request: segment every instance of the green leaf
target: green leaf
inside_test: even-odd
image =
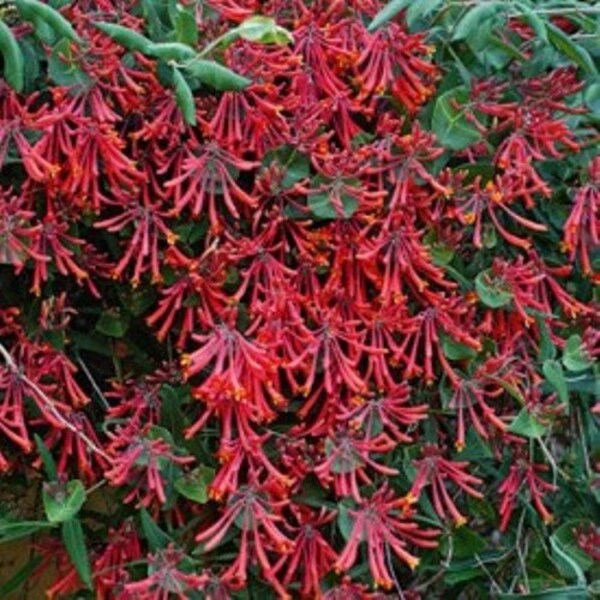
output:
[[[5,582],[0,587],[0,598],[6,598],[13,592],[23,585],[35,572],[44,559],[39,555],[34,555],[32,559],[30,560]]]
[[[419,20],[425,18],[438,8],[442,4],[444,0],[429,0],[426,2],[411,2],[406,13],[405,18],[409,29],[412,29]]]
[[[194,14],[194,8],[193,6],[188,9],[178,4],[176,6],[176,12],[174,20],[174,26],[178,42],[194,46],[198,43],[198,29]]]
[[[502,282],[497,281],[491,277],[491,272],[487,269],[478,274],[475,280],[475,288],[478,295],[482,302],[487,306],[491,308],[499,308],[508,305],[512,299],[512,293],[504,288]]]
[[[143,532],[146,539],[151,550],[154,551],[167,547],[173,541],[170,536],[161,529],[155,522],[145,508],[140,509],[140,518]]]
[[[557,391],[560,401],[564,403],[568,403],[569,397],[566,383],[562,366],[559,361],[553,359],[549,359],[544,361],[542,368],[543,374],[550,385]]]
[[[163,384],[160,389],[161,406],[160,407],[160,424],[168,430],[172,435],[174,442],[178,445],[182,445],[185,443],[184,430],[187,425],[186,417],[182,409],[182,404],[189,399],[190,392],[188,388],[182,387],[174,387],[168,384]]]
[[[560,52],[572,61],[583,70],[590,74],[597,74],[597,70],[593,60],[587,50],[581,46],[573,42],[570,36],[557,27],[548,22],[545,23],[550,43]]]
[[[523,408],[512,422],[508,429],[509,432],[529,438],[539,438],[545,433],[546,427],[542,424],[525,408]]]
[[[185,122],[190,125],[196,125],[197,121],[196,116],[196,108],[192,91],[189,85],[184,77],[178,69],[174,67],[173,70],[173,74],[174,88],[177,104],[182,113]]]
[[[531,8],[526,4],[522,2],[517,2],[515,6],[518,8],[521,13],[520,18],[524,20],[531,28],[535,34],[537,39],[547,41],[548,39],[545,21]]]
[[[190,76],[196,77],[203,83],[221,91],[240,91],[246,88],[251,83],[251,80],[234,72],[228,68],[214,61],[201,59],[195,59],[182,66]]]
[[[566,381],[569,392],[579,392],[589,394],[591,394],[596,397],[600,397],[600,378],[595,373],[591,372],[588,374],[566,378]]]
[[[566,555],[574,561],[582,571],[588,571],[594,563],[593,559],[579,547],[574,532],[575,528],[582,525],[587,526],[591,524],[591,521],[584,519],[574,519],[566,522],[556,529],[550,538],[555,540],[555,546],[560,549],[562,556]],[[556,561],[557,565],[561,572],[566,577],[572,577],[574,573],[572,565],[566,564],[560,558]]]
[[[151,43],[146,49],[145,53],[152,57],[159,58],[168,62],[171,61],[187,61],[195,59],[196,55],[195,50],[188,45],[176,42],[167,42],[163,43]]]
[[[65,485],[58,482],[45,483],[42,490],[42,499],[46,515],[50,523],[61,523],[69,520],[75,517],[84,503],[86,498],[85,490],[82,482],[78,480],[72,480]]]
[[[537,326],[540,332],[539,359],[540,361],[544,361],[548,359],[554,359],[556,356],[556,348],[551,339],[549,327],[544,318],[537,316],[535,318]]]
[[[348,505],[342,501],[337,506],[337,521],[338,529],[346,541],[349,540],[352,536],[353,527],[354,525],[352,517],[348,514]]]
[[[442,339],[442,348],[446,357],[451,360],[463,360],[472,358],[477,355],[477,351],[469,346],[455,340],[451,337],[443,334]]]
[[[409,6],[413,0],[391,0],[378,12],[371,22],[368,27],[368,32],[374,32],[396,16],[399,12]]]
[[[174,487],[180,494],[189,499],[200,504],[204,504],[209,501],[208,492],[208,484],[214,479],[215,471],[213,468],[203,465],[199,466],[175,481]]]
[[[313,215],[318,219],[329,219],[348,218],[352,216],[356,210],[358,205],[356,198],[344,192],[342,187],[338,193],[341,200],[343,214],[340,215],[336,207],[331,201],[329,189],[335,187],[339,183],[345,187],[354,187],[358,188],[361,184],[360,180],[353,178],[344,179],[340,182],[328,179],[319,175],[313,179],[312,183],[315,187],[325,183],[327,188],[325,191],[311,194],[308,195],[308,205]]]
[[[153,41],[134,30],[120,25],[100,22],[93,25],[119,44],[132,51],[138,51],[147,54],[150,48],[153,44]]]
[[[245,20],[237,27],[234,30],[242,39],[263,44],[268,44],[285,45],[293,42],[293,35],[286,29],[277,25],[273,18],[262,16],[252,16]]]
[[[122,338],[128,330],[129,324],[129,318],[117,309],[110,309],[104,312],[103,312],[95,326],[96,331],[108,336],[116,338]]]
[[[0,521],[0,543],[4,543],[22,538],[27,537],[41,530],[54,527],[54,524],[46,521],[32,521],[4,522]]]
[[[455,454],[457,460],[479,461],[493,459],[493,453],[488,443],[482,439],[473,427],[469,427],[465,441],[465,448]]]
[[[82,527],[79,519],[71,519],[62,523],[62,539],[72,563],[75,567],[79,576],[84,584],[90,589],[92,585],[91,571],[89,558]]]
[[[327,193],[317,193],[309,196],[308,200],[308,204],[313,215],[319,219],[333,219],[340,218]],[[352,216],[357,208],[358,204],[355,198],[348,196],[342,196],[343,211],[343,217],[348,218]]]
[[[457,25],[451,40],[456,41],[466,39],[470,39],[482,36],[482,30],[487,35],[493,26],[496,17],[500,12],[506,8],[506,4],[502,2],[486,1],[477,4],[470,8]]]
[[[481,135],[477,128],[466,119],[466,110],[465,106],[469,100],[468,90],[461,86],[441,95],[437,100],[434,107],[432,119],[432,128],[440,143],[454,150],[461,150],[478,141]]]
[[[45,444],[43,440],[38,434],[34,434],[34,440],[39,453],[47,475],[49,479],[55,481],[58,479],[57,470],[56,464],[49,450]]]
[[[87,87],[91,85],[91,79],[78,65],[72,50],[71,43],[68,39],[62,39],[53,48],[48,61],[48,72],[51,79],[57,84],[63,86],[80,86]]]
[[[50,6],[38,0],[12,0],[23,19],[33,22],[37,29],[37,22],[42,21],[54,30],[60,36],[79,44],[83,43],[81,39],[72,27],[71,23],[56,10]]]
[[[23,91],[25,73],[23,53],[16,39],[7,25],[0,19],[0,53],[3,57],[4,69],[3,75],[8,84],[17,92]]]
[[[306,178],[310,175],[310,163],[307,155],[300,152],[292,146],[288,145],[284,145],[267,153],[262,162],[263,166],[268,167],[274,164],[284,171],[284,175],[281,184],[283,188],[290,188],[296,183]]]
[[[588,85],[584,93],[584,99],[585,103],[590,110],[595,114],[600,114],[600,82],[596,81]]]
[[[550,545],[552,549],[552,553],[553,559],[562,574],[569,579],[575,579],[579,585],[586,585],[586,580],[584,572],[574,556],[569,551],[569,547],[563,543],[563,538],[557,538],[555,534],[550,537]]]
[[[452,539],[453,558],[460,559],[469,558],[481,553],[487,548],[487,543],[485,539],[465,525],[451,531],[450,535]],[[441,546],[441,552],[446,555],[448,551],[449,540],[443,538]]]
[[[591,367],[592,363],[586,355],[583,345],[581,335],[576,334],[569,337],[563,350],[562,362],[566,369],[573,372],[579,372],[584,371]]]

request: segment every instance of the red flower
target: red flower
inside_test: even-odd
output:
[[[372,483],[366,471],[366,467],[371,467],[377,473],[388,476],[398,475],[398,471],[377,462],[371,458],[370,454],[385,454],[391,451],[397,444],[383,432],[371,438],[364,438],[357,432],[340,430],[325,440],[325,458],[314,468],[314,472],[325,485],[332,481],[336,495],[340,497],[352,496],[357,503],[362,500],[359,484],[368,484]]]
[[[500,531],[504,532],[507,528],[516,504],[517,498],[524,486],[529,493],[530,499],[545,524],[553,522],[553,517],[546,507],[543,502],[544,497],[548,492],[558,490],[557,486],[550,483],[543,479],[540,474],[548,471],[548,466],[544,464],[534,463],[519,458],[516,464],[511,465],[508,475],[499,486],[498,491],[502,496],[500,508]]]
[[[174,204],[174,209],[177,214],[185,208],[190,207],[192,216],[198,217],[203,211],[207,202],[209,220],[214,231],[221,231],[223,227],[222,217],[217,209],[217,196],[222,197],[224,207],[233,218],[240,219],[240,214],[237,204],[251,208],[256,206],[256,200],[241,188],[232,174],[234,170],[245,171],[253,169],[258,164],[237,157],[222,148],[214,141],[202,145],[189,142],[184,149],[185,155],[174,177],[165,183],[165,188],[169,191]],[[162,175],[166,171],[163,167],[157,174]]]
[[[299,526],[291,528],[298,533],[294,540],[294,546],[290,555],[283,556],[274,569],[275,575],[280,570],[285,573],[281,583],[287,587],[298,578],[298,572],[301,571],[301,578],[300,593],[303,598],[314,598],[320,596],[321,584],[322,579],[332,568],[337,557],[336,553],[319,530],[322,526],[332,521],[334,514],[327,514],[323,509],[318,515],[309,509],[296,511]]]
[[[595,561],[600,561],[600,527],[590,524],[586,526],[582,525],[578,526],[573,532],[575,536],[578,546]]]
[[[243,486],[230,497],[222,516],[216,523],[200,532],[196,537],[196,541],[204,544],[204,552],[209,552],[219,545],[234,523],[241,529],[240,545],[236,559],[226,570],[222,576],[224,580],[229,581],[237,586],[243,587],[247,580],[247,569],[253,553],[264,575],[281,598],[290,598],[285,588],[275,576],[274,565],[268,555],[270,551],[280,555],[291,553],[295,543],[283,533],[278,525],[284,519],[274,511],[284,506],[288,501],[275,502],[269,499],[266,486],[253,484],[249,486]]]
[[[187,573],[179,569],[179,565],[183,557],[183,553],[172,546],[164,550],[160,550],[148,557],[150,575],[142,580],[126,584],[124,588],[124,593],[118,597],[124,600],[133,597],[140,600],[168,600],[174,597],[183,600],[189,597],[187,592],[202,589],[208,580],[208,575],[198,575],[191,573]]]
[[[169,443],[160,438],[152,439],[141,435],[131,438],[118,432],[110,435],[111,441],[110,453],[113,457],[112,468],[104,472],[106,479],[114,486],[131,486],[123,501],[127,503],[137,500],[137,506],[147,507],[156,501],[163,505],[166,501],[165,485],[161,473],[168,464],[179,465],[185,465],[195,461],[193,457],[175,455]]]
[[[409,386],[405,383],[393,387],[388,390],[381,389],[376,393],[369,394],[366,398],[356,396],[352,398],[352,407],[343,410],[338,419],[346,423],[353,429],[364,431],[367,438],[376,437],[382,428],[397,442],[404,443],[411,442],[412,438],[405,432],[422,420],[427,418],[427,405],[408,406],[410,397]]]
[[[459,488],[474,498],[481,499],[484,495],[472,486],[483,484],[482,480],[466,472],[469,463],[465,461],[453,461],[443,458],[438,447],[431,445],[425,445],[422,451],[423,458],[414,462],[417,472],[411,488],[406,498],[409,503],[417,502],[424,488],[429,485],[431,486],[431,497],[434,509],[443,520],[450,516],[457,527],[466,523],[466,517],[459,512],[446,487],[448,481],[452,481]]]
[[[589,255],[600,246],[600,158],[596,158],[589,167],[591,180],[588,184],[576,190],[574,197],[574,203],[569,216],[564,225],[563,248],[568,254],[570,260],[574,262],[578,258],[582,269],[585,275],[598,278]]]
[[[392,95],[411,112],[416,111],[429,97],[433,92],[433,84],[439,73],[438,67],[422,58],[431,54],[433,49],[425,44],[423,34],[409,34],[393,22],[373,34],[366,34],[364,47],[356,65],[359,74],[358,79],[361,86],[361,94],[365,97],[374,93],[380,95],[389,89]]]
[[[439,531],[432,529],[420,529],[416,523],[409,520],[410,513],[399,510],[403,502],[395,497],[393,491],[384,486],[374,493],[370,499],[363,501],[358,509],[348,509],[348,513],[353,522],[352,528],[346,545],[335,564],[335,569],[339,572],[350,570],[358,558],[358,548],[363,541],[367,546],[369,568],[375,585],[388,589],[392,588],[394,584],[393,576],[390,572],[388,556],[390,551],[413,570],[419,563],[419,559],[407,550],[409,544],[423,548],[434,548],[438,545],[436,541]]]

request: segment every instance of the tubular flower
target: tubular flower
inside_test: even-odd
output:
[[[341,421],[348,424],[350,428],[363,431],[367,439],[375,437],[382,428],[397,442],[402,443],[412,442],[412,438],[408,435],[407,430],[414,426],[420,421],[427,418],[428,405],[409,406],[410,395],[408,385],[404,383],[393,387],[388,390],[381,389],[364,397],[360,396],[352,397],[351,406],[343,411],[337,418]]]
[[[402,360],[405,365],[404,376],[409,379],[423,374],[428,385],[435,381],[433,357],[436,356],[442,369],[451,381],[457,381],[457,375],[447,360],[441,345],[441,335],[444,334],[457,341],[475,350],[481,350],[481,343],[459,326],[459,319],[467,310],[452,301],[440,301],[439,305],[426,308],[410,320],[417,326],[406,335],[395,357],[397,361]],[[422,365],[417,364],[421,355]]]
[[[119,528],[110,530],[110,541],[93,562],[95,575],[94,580],[97,594],[101,600],[109,598],[111,593],[117,589],[123,578],[123,574],[127,565],[131,562],[141,559],[143,555],[142,546],[134,525],[131,521],[125,521]]]
[[[367,547],[369,569],[375,585],[390,590],[394,585],[393,576],[389,571],[387,555],[390,551],[414,571],[420,560],[406,549],[409,544],[422,548],[436,548],[439,531],[432,529],[420,529],[416,523],[409,520],[410,514],[399,509],[404,501],[395,498],[393,491],[384,486],[374,493],[370,499],[365,501],[356,509],[348,509],[348,513],[353,523],[347,544],[335,563],[336,571],[341,572],[350,570],[358,558],[358,550],[361,543],[366,543]]]
[[[159,327],[156,334],[159,341],[164,341],[171,330],[179,314],[183,313],[177,339],[177,347],[183,348],[197,326],[203,328],[214,327],[218,316],[222,314],[228,303],[228,299],[222,288],[226,280],[226,263],[221,252],[211,245],[200,257],[190,258],[173,246],[167,249],[164,263],[180,274],[175,283],[161,290],[162,296],[155,311],[146,318],[146,322],[151,328]]]
[[[214,327],[211,332],[205,335],[193,335],[192,339],[196,342],[202,344],[200,348],[189,354],[183,355],[181,360],[185,376],[190,377],[198,374],[214,361],[210,378],[225,376],[234,387],[234,394],[237,399],[251,398],[263,389],[270,389],[271,383],[268,377],[274,373],[276,366],[275,362],[264,347],[256,341],[248,339],[237,330],[226,324],[222,324]]]
[[[287,587],[297,576],[298,571],[302,571],[300,591],[301,596],[305,598],[312,598],[320,594],[320,583],[322,579],[332,568],[337,556],[321,532],[319,528],[332,521],[334,514],[328,514],[323,510],[318,514],[308,510],[299,510],[297,516],[300,525],[292,528],[296,535],[293,549],[290,555],[283,556],[274,569],[275,574],[280,570],[285,572],[281,583]]]
[[[506,179],[498,178],[494,181],[489,181],[482,187],[481,178],[477,177],[470,188],[453,195],[452,201],[456,206],[456,216],[462,225],[473,225],[473,243],[476,248],[483,248],[484,242],[484,227],[483,216],[488,216],[494,229],[510,244],[523,249],[529,249],[531,245],[531,240],[513,234],[506,229],[499,218],[499,213],[523,228],[532,232],[543,232],[547,230],[547,226],[535,222],[521,215],[510,206],[515,201],[511,196],[512,192],[506,188]]]
[[[422,458],[413,462],[417,472],[411,488],[406,498],[410,504],[418,501],[424,488],[429,485],[431,486],[431,497],[434,509],[443,520],[450,516],[457,527],[466,523],[466,517],[459,512],[446,487],[448,481],[452,481],[456,486],[474,498],[482,498],[483,494],[472,486],[484,483],[481,479],[467,473],[466,469],[469,463],[464,461],[451,461],[443,458],[438,447],[427,445],[422,450]]]
[[[375,93],[381,95],[387,90],[411,112],[416,111],[429,97],[433,92],[433,83],[439,73],[438,67],[423,59],[434,51],[424,43],[422,34],[409,34],[397,25],[393,23],[373,34],[367,35],[366,43],[356,65],[362,95],[367,96]]]
[[[573,262],[578,258],[584,274],[596,280],[600,277],[595,271],[590,258],[591,254],[600,247],[600,159],[596,158],[590,169],[591,181],[586,185],[576,190],[571,211],[563,229],[563,247],[569,258]]]
[[[159,205],[146,201],[143,206],[137,203],[133,203],[123,209],[121,214],[98,221],[94,225],[94,227],[104,229],[112,233],[119,232],[126,227],[132,227],[136,230],[127,242],[127,247],[122,257],[115,267],[113,273],[113,278],[119,279],[131,263],[134,267],[131,282],[134,287],[138,286],[142,275],[146,272],[150,271],[153,284],[162,281],[160,266],[160,252],[159,248],[161,237],[170,245],[174,244],[177,239],[176,235],[165,223],[166,212],[160,210]]]
[[[465,422],[467,418],[479,435],[484,439],[488,439],[490,435],[488,431],[489,426],[493,427],[502,432],[506,430],[508,426],[499,418],[490,402],[505,392],[499,384],[487,381],[485,377],[476,376],[471,379],[460,379],[455,384],[453,394],[449,403],[449,407],[457,411],[457,424],[455,446],[458,451],[462,451],[466,447],[465,436],[466,427]]]
[[[156,501],[163,505],[166,501],[165,486],[161,472],[169,463],[173,465],[185,465],[195,461],[194,457],[187,456],[176,456],[173,452],[169,443],[159,438],[155,439],[139,436],[132,439],[116,434],[108,434],[112,438],[111,453],[114,457],[112,467],[105,472],[105,476],[112,486],[122,486],[126,484],[133,484],[132,488],[126,495],[124,499],[125,503],[137,500],[137,505],[147,507]]]
[[[445,280],[443,271],[432,263],[429,251],[422,243],[420,234],[413,223],[398,212],[390,222],[390,226],[381,230],[380,235],[373,236],[368,228],[362,233],[365,237],[364,249],[358,254],[358,259],[374,266],[372,271],[367,271],[367,275],[379,287],[381,300],[384,305],[400,303],[407,292],[411,292],[418,298],[429,300],[429,288],[432,284],[448,289],[454,288],[455,284]]]
[[[25,200],[22,196],[13,195],[11,190],[2,190],[0,192],[0,264],[9,264],[15,267],[17,271],[21,270],[28,259],[43,262],[49,262],[51,257],[36,253],[32,248],[33,242],[38,239],[43,226],[35,221],[35,211],[28,209]]]
[[[121,201],[138,192],[145,179],[145,175],[136,168],[134,161],[124,153],[124,142],[108,124],[101,124],[85,118],[80,124],[75,135],[76,141],[65,168],[64,188],[79,206],[98,212],[110,199],[102,190],[100,184],[100,175],[106,178],[116,200]]]
[[[546,507],[543,502],[544,496],[549,492],[554,491],[559,488],[543,479],[540,474],[549,471],[548,465],[529,462],[520,458],[516,464],[511,465],[508,475],[499,486],[498,491],[502,497],[500,508],[500,531],[506,531],[515,507],[519,493],[525,487],[530,497],[530,501],[533,505],[544,522],[548,524],[553,521],[553,517]]]
[[[196,541],[203,544],[204,552],[209,552],[219,545],[234,523],[241,529],[240,545],[237,558],[222,575],[223,579],[236,585],[243,586],[247,580],[247,568],[253,554],[266,578],[281,598],[291,598],[274,574],[274,565],[269,558],[268,553],[289,554],[294,546],[294,542],[281,531],[279,525],[284,519],[272,509],[277,509],[288,502],[271,502],[265,492],[264,486],[251,485],[242,487],[230,497],[221,518],[213,525],[202,531],[196,537]]]
[[[142,580],[126,584],[124,588],[124,593],[119,596],[125,598],[135,597],[141,600],[167,600],[174,597],[183,600],[189,597],[187,592],[203,588],[209,578],[205,575],[199,575],[187,573],[179,569],[179,564],[184,554],[173,547],[169,547],[148,557],[151,570],[151,575]]]
[[[384,454],[392,450],[397,444],[389,437],[383,433],[371,438],[363,438],[356,432],[348,432],[341,430],[325,440],[325,458],[313,468],[315,473],[323,483],[327,484],[332,481],[337,496],[352,496],[357,503],[362,499],[359,487],[360,483],[372,483],[366,471],[367,467],[380,474],[388,476],[397,475],[399,471],[376,462],[369,454]]]
[[[185,149],[186,156],[182,161],[179,173],[165,183],[165,187],[170,193],[176,214],[189,207],[194,218],[201,215],[208,203],[208,216],[213,230],[219,231],[224,227],[217,208],[217,195],[222,197],[226,209],[233,218],[240,219],[240,214],[236,203],[253,209],[257,204],[255,198],[249,195],[237,184],[233,175],[234,170],[247,171],[257,166],[254,162],[243,160],[223,149],[215,142],[210,142],[202,146],[188,145]]]

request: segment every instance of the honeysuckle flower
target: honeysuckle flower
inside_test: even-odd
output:
[[[494,400],[505,392],[498,383],[487,380],[484,373],[479,373],[470,379],[461,379],[455,382],[453,393],[448,406],[457,412],[457,423],[455,445],[456,449],[460,451],[466,447],[465,437],[466,427],[466,422],[470,423],[478,434],[484,439],[488,439],[490,435],[487,428],[492,427],[502,431],[507,429],[507,424],[498,417],[492,404]]]
[[[226,280],[226,263],[221,252],[216,251],[215,247],[211,246],[199,257],[190,258],[173,246],[167,248],[164,263],[177,272],[179,276],[173,284],[161,290],[162,297],[156,309],[145,319],[148,325],[157,329],[156,335],[159,341],[163,341],[172,330],[174,325],[179,319],[179,315],[183,312],[176,343],[177,347],[183,348],[194,330],[200,327],[204,328],[214,326],[229,301],[222,288]]]
[[[208,576],[204,574],[199,575],[182,571],[179,567],[184,553],[173,547],[168,547],[153,554],[148,557],[150,572],[149,576],[139,581],[128,583],[124,586],[125,599],[132,596],[141,600],[167,600],[173,597],[183,600],[189,597],[187,592],[201,589],[207,582]]]
[[[353,429],[364,431],[367,438],[376,437],[383,428],[394,440],[400,443],[407,443],[413,440],[408,433],[409,429],[427,417],[427,405],[422,404],[414,406],[409,405],[410,393],[408,385],[404,383],[387,388],[380,389],[365,396],[353,396],[351,400],[351,406],[343,411],[338,417],[339,420],[346,423]]]
[[[22,196],[13,195],[12,190],[1,189],[0,194],[0,264],[12,264],[19,271],[28,259],[43,262],[50,262],[50,257],[38,253],[31,247],[33,242],[39,237],[42,226],[35,218],[35,211],[28,209],[26,199]]]
[[[108,543],[95,559],[93,563],[95,575],[94,582],[98,596],[102,598],[109,598],[111,593],[115,591],[124,579],[124,573],[128,563],[141,559],[143,555],[142,544],[135,527],[131,521],[125,521],[120,527],[110,530],[110,537]]]
[[[76,130],[73,134],[76,141],[64,167],[64,177],[63,188],[76,202],[78,206],[97,212],[110,201],[111,197],[104,192],[105,187],[100,185],[99,176],[105,177],[115,198],[120,202],[138,192],[147,177],[144,173],[138,170],[133,160],[124,153],[124,142],[109,124],[96,122],[89,119],[81,119]]]
[[[466,518],[457,508],[447,488],[447,483],[450,481],[467,494],[480,500],[484,495],[474,487],[483,483],[481,479],[466,472],[469,463],[465,461],[453,461],[446,459],[442,456],[439,448],[433,445],[424,445],[422,452],[422,458],[413,462],[416,469],[416,475],[406,499],[409,504],[417,502],[426,486],[430,486],[432,503],[436,512],[442,519],[451,518],[457,527],[466,523]]]
[[[49,265],[54,266],[59,273],[64,276],[73,275],[79,284],[84,281],[90,276],[78,263],[79,253],[85,242],[69,233],[70,226],[66,216],[56,213],[50,205],[48,212],[42,221],[38,235],[32,240],[32,250],[37,257],[50,257],[51,261],[44,259],[36,259],[34,269],[32,291],[38,297],[41,293],[41,285],[49,279]]]
[[[361,502],[360,484],[370,484],[371,480],[367,473],[367,468],[378,474],[389,476],[398,475],[398,470],[382,464],[371,457],[372,454],[386,454],[395,448],[396,442],[385,433],[380,433],[372,437],[364,437],[357,431],[340,429],[327,437],[324,443],[324,457],[314,468],[314,472],[324,485],[333,484],[336,495],[340,497],[351,496],[357,502]]]
[[[381,95],[387,90],[412,113],[427,100],[433,91],[432,84],[439,74],[438,67],[424,59],[434,50],[425,44],[423,34],[409,34],[401,27],[394,23],[388,23],[386,27],[372,34],[365,34],[365,45],[356,65],[361,92],[365,96],[376,94]]]
[[[302,572],[300,589],[300,593],[303,598],[310,598],[320,595],[320,583],[322,579],[331,569],[337,557],[336,553],[327,541],[319,529],[331,521],[335,515],[322,510],[318,513],[309,509],[303,510],[294,511],[299,524],[290,528],[297,534],[294,540],[294,546],[291,554],[283,556],[274,568],[275,575],[279,570],[284,573],[282,584],[288,587],[297,576],[298,571]]]
[[[254,483],[243,487],[230,497],[220,519],[211,526],[201,531],[196,537],[196,541],[203,544],[204,551],[209,552],[219,545],[234,523],[241,529],[240,545],[237,558],[222,575],[223,579],[237,585],[243,586],[247,580],[247,571],[251,558],[255,558],[264,576],[270,583],[281,598],[290,598],[284,586],[275,576],[273,559],[269,559],[269,553],[290,554],[295,543],[281,531],[282,518],[276,511],[288,501],[271,501],[264,486]]]
[[[138,435],[132,438],[119,432],[115,434],[109,434],[111,441],[111,452],[113,459],[111,468],[105,472],[106,479],[114,486],[131,485],[132,489],[128,490],[123,501],[127,503],[137,500],[137,505],[147,507],[156,501],[163,505],[166,501],[165,484],[161,472],[168,463],[183,466],[195,461],[194,457],[188,456],[179,456],[173,453],[171,445],[163,439]]]
[[[575,191],[572,208],[563,228],[563,248],[572,262],[578,259],[584,274],[591,277],[595,280],[599,277],[595,270],[590,257],[591,253],[600,246],[600,159],[596,158],[589,167],[590,175],[590,181]]]
[[[522,458],[517,457],[517,462],[511,465],[507,476],[499,486],[498,491],[502,497],[499,513],[500,517],[500,531],[505,532],[516,507],[518,497],[523,490],[529,495],[528,499],[533,505],[544,522],[548,524],[553,521],[553,517],[543,501],[548,492],[557,491],[557,486],[546,481],[541,475],[550,469],[547,465],[540,463],[534,463]]]
[[[521,215],[510,206],[514,199],[506,186],[506,178],[497,178],[482,185],[481,177],[477,177],[471,186],[452,196],[452,201],[456,206],[456,216],[463,225],[473,225],[473,244],[478,248],[482,248],[484,244],[484,235],[483,230],[484,224],[483,217],[487,215],[496,231],[510,244],[523,249],[530,249],[531,241],[508,231],[502,223],[498,213],[502,213],[516,224],[532,232],[543,232],[547,230],[547,226],[536,222]]]
[[[237,205],[252,208],[258,204],[255,199],[241,188],[232,174],[234,169],[241,172],[250,170],[257,166],[257,163],[239,158],[222,148],[216,142],[212,141],[202,145],[190,143],[184,147],[185,156],[179,165],[179,169],[170,180],[165,183],[165,187],[170,193],[176,215],[189,206],[192,216],[198,217],[207,205],[209,219],[213,229],[218,232],[224,227],[217,207],[217,195],[222,198],[224,205],[231,216],[236,219],[240,219],[240,211]]]
[[[384,485],[368,499],[363,501],[357,509],[348,509],[348,514],[353,523],[346,545],[336,561],[334,568],[339,572],[345,572],[351,569],[358,557],[359,546],[365,542],[367,546],[369,568],[374,584],[385,589],[392,589],[393,579],[389,569],[388,552],[394,554],[411,569],[415,569],[420,560],[408,550],[409,544],[421,548],[436,548],[439,531],[432,529],[421,529],[415,522],[410,520],[410,512],[402,511],[403,501],[397,498],[392,490]]]

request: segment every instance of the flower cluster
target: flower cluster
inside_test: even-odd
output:
[[[453,559],[450,540],[462,526],[475,536],[506,532],[522,512],[538,533],[552,524],[565,468],[581,463],[577,495],[592,479],[589,452],[575,448],[572,431],[598,436],[591,396],[597,392],[600,311],[592,284],[600,282],[600,159],[585,154],[596,134],[582,126],[584,81],[573,67],[550,64],[538,70],[515,56],[505,74],[480,72],[457,90],[427,32],[409,28],[411,8],[376,28],[367,27],[385,3],[369,1],[244,0],[168,3],[74,0],[60,10],[74,32],[59,42],[22,22],[13,28],[20,41],[44,49],[52,85],[19,92],[0,80],[0,284],[7,292],[0,301],[0,473],[16,478],[28,464],[57,478],[105,488],[109,516],[84,518],[83,537],[110,523],[107,540],[90,543],[86,566],[52,537],[42,545],[40,571],[56,557],[59,576],[47,593],[56,599],[92,585],[100,598],[232,598],[249,586],[278,599],[420,597],[428,572]],[[288,32],[289,38],[234,35],[257,11]],[[530,51],[530,30],[521,23],[503,44],[522,58]],[[576,534],[582,549],[597,558],[597,531],[581,529]],[[199,39],[223,64],[208,78]],[[187,94],[181,73],[198,65],[197,86]]]

